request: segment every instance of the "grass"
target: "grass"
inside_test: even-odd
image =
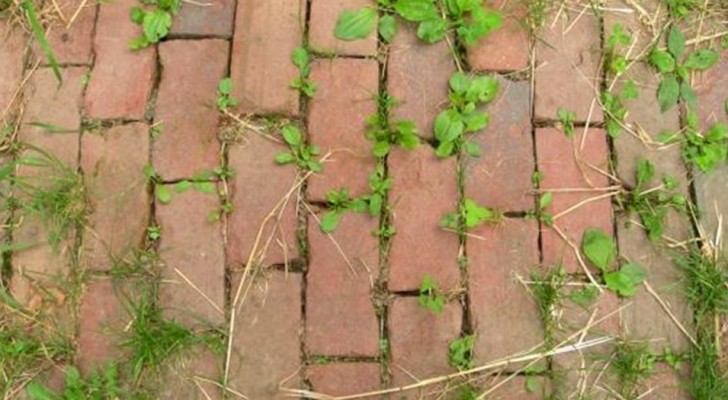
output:
[[[645,343],[630,341],[621,341],[616,347],[610,365],[611,370],[621,385],[620,390],[620,398],[627,400],[635,400],[639,398],[639,389],[644,382],[652,373],[656,359],[656,356],[649,351]]]
[[[553,345],[553,332],[557,322],[557,310],[563,298],[562,289],[566,281],[566,275],[562,268],[555,268],[544,272],[533,270],[531,277],[533,284],[529,286],[532,295],[536,303],[545,332],[547,346]]]

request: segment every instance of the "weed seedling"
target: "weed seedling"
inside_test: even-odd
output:
[[[316,84],[309,80],[311,70],[310,67],[310,58],[309,53],[305,47],[297,47],[292,54],[292,60],[294,64],[299,70],[299,75],[291,84],[291,88],[298,90],[307,97],[311,98],[315,94],[316,88]]]
[[[217,98],[216,103],[217,107],[220,111],[224,112],[229,108],[237,106],[238,102],[233,96],[232,98],[233,84],[231,77],[226,77],[219,82],[217,92]]]
[[[546,225],[549,226],[553,225],[553,215],[547,211],[547,209],[553,201],[553,192],[545,192],[540,196],[537,210],[529,210],[526,215],[526,218],[533,219],[537,219]]]
[[[116,365],[112,363],[108,363],[101,371],[94,371],[87,379],[83,379],[79,371],[74,367],[67,368],[65,372],[65,386],[61,394],[57,394],[38,382],[32,382],[26,388],[26,392],[31,400],[85,400],[89,399],[100,400],[112,400],[122,398],[123,391],[120,385],[118,369]]]
[[[415,124],[411,121],[407,120],[402,120],[392,123],[390,120],[391,111],[398,102],[386,92],[379,97],[379,112],[367,118],[368,129],[366,133],[366,138],[375,143],[372,151],[375,157],[382,158],[386,156],[390,151],[392,145],[396,145],[409,150],[414,149],[419,145],[419,141]]]
[[[178,13],[181,7],[181,0],[143,0],[144,7],[132,7],[130,14],[130,18],[133,23],[141,26],[143,35],[134,39],[130,42],[130,49],[135,50],[143,49],[158,42],[169,34],[172,24],[173,17]]]
[[[717,122],[706,131],[702,133],[698,131],[698,116],[694,111],[688,110],[686,118],[686,124],[684,135],[681,136],[676,133],[667,131],[662,133],[657,137],[659,141],[666,144],[677,143],[682,143],[682,157],[684,161],[690,165],[695,165],[704,173],[708,173],[712,171],[719,165],[726,162],[728,158],[728,125],[722,122]]]
[[[346,211],[353,210],[361,212],[367,207],[363,202],[356,199],[352,199],[349,194],[348,189],[343,188],[339,190],[332,190],[327,192],[327,202],[329,210],[322,215],[320,222],[320,228],[323,233],[330,233],[335,231],[338,226],[340,219]]]
[[[438,315],[442,313],[446,300],[445,296],[439,291],[437,282],[430,276],[426,275],[423,279],[419,291],[419,296],[418,298],[420,306]]]
[[[553,337],[553,330],[556,326],[557,320],[557,313],[563,297],[562,290],[567,276],[562,268],[555,268],[543,273],[535,269],[530,276],[533,283],[529,287],[539,311],[539,313],[545,332],[547,345],[551,345]]]
[[[450,364],[451,365],[459,370],[467,370],[473,368],[475,364],[473,357],[473,348],[475,337],[474,335],[467,335],[452,341],[449,345],[449,355],[448,359]]]
[[[313,172],[321,172],[323,169],[322,163],[314,159],[320,152],[319,147],[306,144],[303,139],[300,130],[296,127],[292,125],[285,125],[281,131],[285,143],[290,147],[290,152],[282,152],[277,155],[275,159],[276,163],[283,165],[288,164],[294,164],[302,170],[309,170]]]
[[[639,397],[639,389],[644,380],[650,376],[654,368],[656,356],[648,351],[646,345],[639,343],[622,341],[616,346],[612,360],[610,365],[612,370],[621,384],[620,394],[622,399],[635,400]]]
[[[633,263],[628,263],[624,265],[617,271],[609,271],[616,257],[616,247],[611,236],[607,235],[599,229],[588,229],[584,234],[582,240],[582,251],[589,261],[595,266],[599,268],[603,275],[605,283],[608,289],[623,297],[629,297],[635,295],[637,286],[644,281],[646,274],[642,267]]]
[[[564,108],[560,107],[557,111],[557,115],[561,125],[567,137],[572,138],[574,134],[574,122],[576,119],[576,115],[575,113]]]
[[[440,222],[441,227],[454,230],[460,230],[462,227],[467,230],[475,228],[485,223],[496,223],[500,221],[502,217],[498,211],[478,205],[474,200],[469,199],[465,199],[459,208],[459,212],[445,215]]]

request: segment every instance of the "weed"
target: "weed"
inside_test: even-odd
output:
[[[597,287],[590,285],[581,289],[573,291],[567,297],[573,302],[578,305],[586,308],[591,304],[598,298],[599,294]]]
[[[304,96],[311,98],[315,93],[317,86],[309,78],[311,70],[310,67],[310,56],[308,50],[304,47],[297,47],[292,54],[292,60],[294,64],[299,70],[299,75],[291,84],[291,88],[299,90]]]
[[[475,337],[474,335],[467,335],[452,341],[449,345],[449,349],[448,360],[451,365],[459,370],[465,370],[473,368],[475,364],[473,357],[473,348]]]
[[[534,270],[531,275],[533,283],[530,287],[531,291],[539,311],[542,323],[544,327],[547,345],[551,345],[553,338],[553,331],[557,322],[557,310],[561,303],[563,296],[561,292],[566,280],[566,274],[562,268],[555,268],[544,273]]]
[[[722,122],[718,122],[713,125],[705,132],[701,133],[698,126],[698,116],[693,110],[689,110],[686,115],[686,124],[684,132],[682,136],[674,132],[667,131],[663,132],[658,136],[658,140],[665,144],[682,143],[682,157],[687,164],[697,166],[702,172],[707,173],[711,172],[719,165],[725,162],[728,158],[728,125]]]
[[[640,397],[638,391],[640,386],[652,373],[656,359],[655,355],[649,352],[646,345],[641,343],[622,341],[616,345],[613,357],[610,364],[612,370],[621,384],[620,393],[621,398],[629,400],[634,400]]]
[[[575,113],[564,108],[560,107],[557,111],[557,116],[564,131],[567,137],[573,137],[574,131],[574,122],[576,119],[576,115]]]
[[[147,238],[151,241],[156,241],[160,239],[162,231],[160,226],[156,225],[152,225],[154,226],[149,226],[147,229]]]
[[[86,379],[82,378],[79,371],[74,367],[67,368],[65,372],[65,383],[63,392],[60,394],[56,394],[43,385],[37,382],[32,382],[26,387],[26,391],[31,400],[85,400],[89,399],[98,400],[112,400],[120,398],[124,394],[119,381],[119,374],[117,366],[113,363],[109,363],[100,371],[95,371]]]
[[[497,223],[503,218],[498,211],[478,205],[474,200],[469,199],[465,199],[463,203],[459,205],[459,211],[456,213],[451,213],[444,216],[440,222],[440,226],[446,228],[459,231],[461,228],[466,230],[475,228],[485,223]]]
[[[415,124],[411,121],[407,120],[401,120],[393,123],[389,120],[391,111],[397,102],[389,93],[384,93],[378,97],[379,103],[378,113],[367,118],[368,129],[366,133],[366,138],[375,143],[372,151],[375,157],[381,158],[385,157],[390,151],[392,145],[396,145],[409,150],[416,148],[419,144],[419,140],[416,135],[417,131]]]
[[[637,99],[639,94],[633,80],[628,80],[620,93],[612,93],[604,89],[600,95],[602,106],[607,116],[606,125],[607,133],[612,137],[617,137],[621,133],[628,111],[624,105],[624,101]],[[628,60],[619,51],[621,48],[630,44],[632,39],[630,34],[626,33],[620,23],[615,25],[612,32],[607,39],[605,48],[604,69],[616,79],[626,71],[628,64]]]
[[[232,98],[233,84],[231,77],[226,77],[219,82],[217,92],[217,98],[216,103],[217,107],[220,111],[225,112],[228,108],[237,106],[238,102],[233,96]]]
[[[700,2],[696,0],[662,0],[668,7],[670,15],[677,18],[686,16],[690,11],[696,8],[700,5]]]
[[[697,107],[696,96],[689,82],[690,71],[705,71],[718,61],[719,57],[715,50],[705,49],[698,50],[684,57],[686,45],[684,34],[678,26],[674,25],[669,31],[667,39],[668,51],[653,49],[649,56],[649,63],[657,69],[662,75],[662,79],[659,85],[657,96],[662,112],[666,111],[676,105],[679,99],[683,100],[693,109]]]
[[[40,22],[37,16],[36,10],[30,0],[22,0],[21,7],[26,17],[34,35],[46,59],[50,65],[55,77],[60,85],[62,82],[62,78],[59,66],[52,49],[48,41],[45,31]]]
[[[442,313],[446,300],[445,296],[439,290],[437,282],[431,276],[427,275],[423,278],[419,291],[419,296],[418,298],[420,306],[438,315]]]
[[[589,261],[601,271],[607,288],[623,297],[629,297],[634,295],[639,284],[644,281],[646,274],[642,267],[634,263],[628,263],[620,267],[620,269],[612,272],[610,268],[616,257],[616,247],[612,238],[601,231],[597,229],[588,229],[584,234],[582,240],[582,251]]]
[[[181,0],[143,0],[144,7],[132,7],[130,14],[130,18],[133,23],[141,26],[143,35],[134,39],[130,42],[130,49],[135,50],[143,49],[158,42],[169,34],[172,24],[173,17],[178,13],[181,7]]]
[[[317,146],[309,145],[304,142],[300,130],[296,127],[290,124],[284,126],[281,130],[282,135],[284,140],[290,149],[290,152],[282,152],[277,155],[275,159],[276,163],[283,165],[288,164],[294,164],[298,167],[304,170],[309,170],[313,172],[321,172],[323,167],[320,161],[315,160],[315,156],[319,155],[320,151]]]
[[[533,219],[537,219],[546,225],[549,226],[553,225],[553,215],[546,210],[551,204],[553,200],[553,192],[545,192],[540,196],[537,210],[529,210],[526,214],[526,218]],[[540,182],[541,177],[539,172],[539,176],[534,174],[534,178],[539,179],[539,181],[533,181],[536,182]],[[539,183],[535,183],[536,185]]]
[[[327,203],[330,209],[322,216],[320,227],[323,232],[328,233],[333,232],[338,225],[340,219],[346,211],[362,212],[366,212],[373,216],[378,216],[382,213],[387,192],[391,188],[392,180],[385,176],[385,171],[383,165],[378,165],[373,173],[369,176],[369,182],[371,193],[363,195],[357,198],[351,198],[347,189],[343,188],[339,190],[332,190],[327,193]],[[394,232],[393,227],[385,226],[377,232],[391,236]]]
[[[156,139],[160,137],[164,130],[164,124],[162,123],[155,123],[155,124],[151,126],[149,131],[151,139]]]

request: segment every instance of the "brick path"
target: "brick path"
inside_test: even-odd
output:
[[[457,338],[475,334],[473,353],[476,366],[532,349],[550,338],[558,344],[592,321],[607,318],[584,337],[615,335],[647,340],[652,351],[686,352],[691,343],[644,286],[629,300],[605,293],[586,310],[567,300],[553,311],[558,324],[548,327],[527,287],[531,272],[561,265],[570,284],[589,282],[572,247],[590,227],[614,235],[622,258],[644,266],[650,286],[690,330],[691,312],[680,288],[678,271],[665,249],[650,241],[635,220],[608,197],[594,198],[619,180],[633,187],[637,161],[641,156],[679,180],[678,190],[687,196],[693,191],[707,231],[716,230],[717,213],[728,214],[728,165],[708,176],[685,168],[677,147],[652,150],[628,133],[609,139],[596,95],[606,75],[601,69],[601,24],[608,33],[615,24],[639,30],[635,14],[609,12],[597,17],[587,6],[573,5],[549,16],[540,40],[534,41],[519,21],[527,11],[513,2],[495,1],[506,17],[503,28],[466,51],[467,69],[475,74],[495,73],[502,89],[487,109],[491,124],[473,139],[483,147],[483,157],[439,160],[431,147],[433,122],[447,98],[448,78],[457,69],[446,42],[428,46],[417,40],[414,27],[402,23],[390,47],[378,46],[377,37],[346,43],[332,36],[338,12],[370,3],[362,0],[221,0],[206,8],[185,3],[168,38],[158,45],[132,53],[127,43],[140,33],[127,16],[137,0],[118,0],[85,8],[69,31],[49,36],[62,66],[64,82],[58,87],[50,68],[25,44],[29,36],[0,20],[0,105],[5,123],[20,118],[18,139],[47,150],[82,172],[92,213],[83,229],[53,247],[43,242],[47,227],[30,217],[12,230],[3,229],[0,243],[33,243],[32,248],[15,250],[7,259],[13,273],[3,277],[17,301],[53,321],[76,343],[75,355],[58,366],[77,364],[84,373],[125,356],[118,335],[131,321],[120,292],[135,286],[135,277],[125,266],[142,248],[153,249],[160,259],[156,300],[164,315],[198,331],[232,332],[229,355],[197,348],[159,384],[161,399],[223,398],[218,383],[227,378],[228,398],[282,399],[281,387],[344,395],[399,386],[458,371],[448,362],[448,345]],[[413,120],[423,144],[414,151],[395,149],[386,159],[386,175],[394,180],[383,218],[347,212],[332,235],[323,234],[316,224],[325,211],[326,191],[346,186],[353,197],[369,193],[368,178],[377,162],[365,137],[365,117],[377,112],[376,94],[386,91],[402,101],[393,118]],[[488,398],[540,399],[552,392],[567,397],[583,389],[601,397],[619,381],[599,376],[612,345],[533,363],[508,364],[503,371],[520,373]],[[238,142],[222,141],[220,133],[229,122],[215,107],[218,81],[231,75],[238,112],[256,121],[286,119],[302,124],[308,141],[331,154],[322,171],[298,186],[296,167],[275,165],[274,158],[286,146],[248,128],[237,131]],[[628,121],[651,135],[682,126],[678,108],[661,114],[654,96],[658,81],[652,70],[639,64],[628,73],[642,93],[628,104]],[[727,120],[723,105],[728,92],[728,54],[724,53],[717,67],[695,78],[702,124]],[[455,210],[465,197],[506,213],[503,220],[459,236],[437,226],[442,216]],[[311,99],[288,87],[299,73],[290,60],[292,51],[305,42],[316,51],[310,78],[318,87]],[[659,373],[650,378],[651,399],[687,399],[683,375],[658,362]],[[438,316],[418,305],[418,289],[425,276],[433,277],[449,298]],[[554,228],[526,216],[538,203],[538,192],[554,191],[548,212],[555,216]],[[170,203],[161,202],[141,171],[150,163],[174,195]],[[665,234],[678,242],[690,238],[692,227],[686,216],[671,214]],[[556,115],[561,106],[576,113],[576,134],[568,139]],[[399,398],[436,398],[448,385],[436,385],[395,395]],[[174,184],[186,179],[210,182],[213,193],[191,190],[177,194]],[[63,280],[82,279],[82,294],[63,301]],[[472,383],[483,390],[498,383],[496,377],[485,373]],[[68,131],[57,135],[30,125],[32,121],[53,124]],[[390,220],[397,232],[391,239],[372,234]],[[218,167],[235,171],[229,179],[199,174]],[[211,220],[227,197],[235,211]],[[161,239],[150,242],[147,227],[161,227]],[[64,10],[75,10],[82,0],[64,0]],[[255,244],[262,225],[261,244]]]

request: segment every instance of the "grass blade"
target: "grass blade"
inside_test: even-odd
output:
[[[38,41],[40,47],[52,69],[55,76],[59,83],[59,85],[62,84],[62,78],[58,63],[51,48],[44,30],[39,21],[34,7],[29,0],[23,0],[22,6],[26,14],[28,21],[32,28],[34,35]]]

